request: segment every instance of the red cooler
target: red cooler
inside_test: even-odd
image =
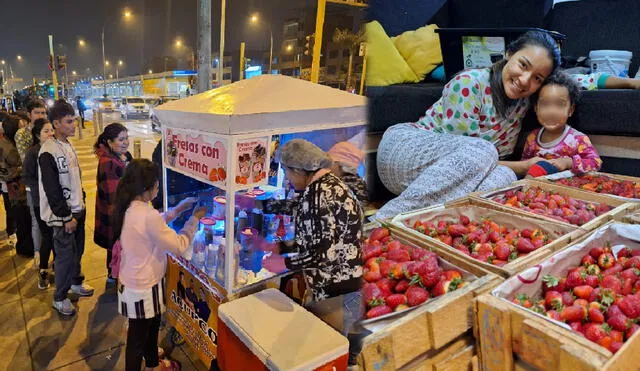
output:
[[[253,370],[276,370],[280,371],[303,370],[341,371],[347,369],[348,359],[348,340],[324,322],[300,306],[276,289],[269,289],[222,304],[218,309],[218,347],[217,351],[218,365],[222,371]]]

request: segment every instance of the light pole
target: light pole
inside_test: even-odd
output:
[[[119,66],[120,68],[123,64],[123,62],[122,60],[118,60],[118,62],[116,65],[116,79],[117,93],[119,97],[121,95],[119,79]]]
[[[270,39],[270,44],[269,65],[269,74],[272,74],[272,70],[273,50],[273,35],[272,30],[271,23],[268,23],[269,27]],[[255,24],[259,21],[259,15],[255,14],[251,16],[251,22]]]
[[[106,65],[105,49],[104,38],[105,30],[105,26],[106,22],[104,22],[102,28],[101,37],[102,49],[103,71],[103,93],[106,97],[107,94],[106,85],[106,69],[107,63]],[[132,12],[129,10],[125,10],[123,14],[124,18],[128,19],[132,17]]]

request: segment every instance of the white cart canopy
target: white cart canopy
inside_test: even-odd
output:
[[[343,124],[366,124],[366,98],[329,87],[290,77],[279,75],[262,75],[238,82],[182,99],[157,106],[155,112],[161,123],[168,126],[218,134],[243,134],[310,126],[339,126]]]

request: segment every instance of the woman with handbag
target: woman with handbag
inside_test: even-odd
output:
[[[19,255],[30,258],[34,256],[34,249],[31,231],[31,218],[27,203],[27,199],[25,185],[22,176],[22,163],[15,142],[15,135],[20,127],[20,117],[14,116],[11,116],[3,122],[4,136],[0,140],[0,181],[6,182],[10,205],[10,209],[6,213],[12,213],[17,229],[17,236],[16,251]]]

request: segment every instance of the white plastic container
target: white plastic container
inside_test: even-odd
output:
[[[632,56],[632,52],[620,50],[596,50],[590,51],[589,55],[592,73],[601,72],[607,73],[619,77],[629,77],[629,67],[631,63]]]

